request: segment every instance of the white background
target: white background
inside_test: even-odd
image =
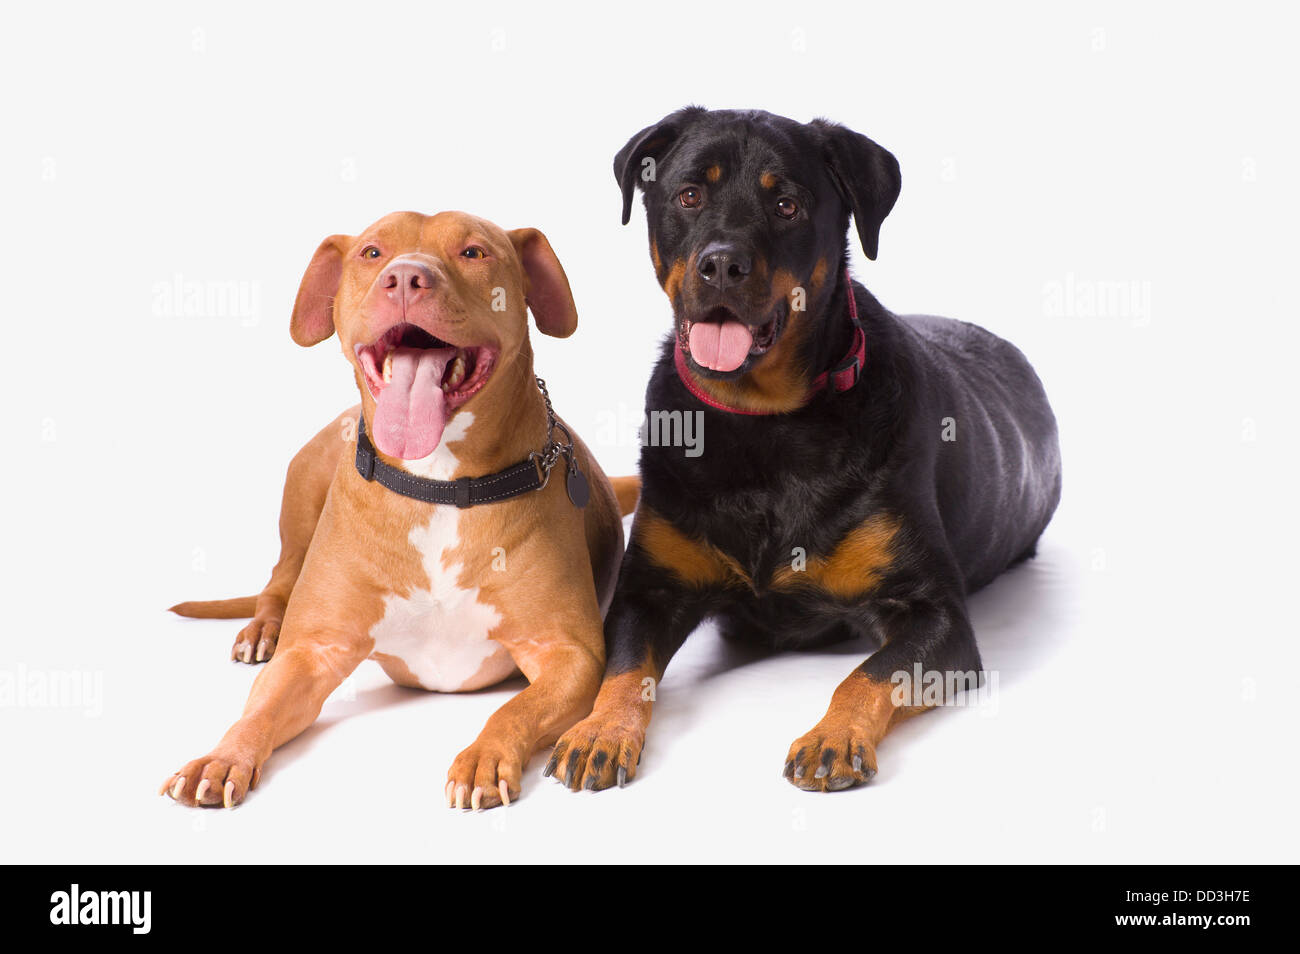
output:
[[[1293,16],[1281,5],[1091,4],[1066,13],[1051,5],[595,5],[562,13],[546,4],[303,5],[162,3],[151,8],[10,6],[0,38],[2,271],[8,361],[0,381],[9,427],[4,437],[1,674],[85,673],[103,689],[95,707],[42,707],[29,689],[0,709],[0,854],[5,860],[78,862],[795,860],[817,862],[1297,860],[1295,416],[1297,148]],[[689,102],[838,120],[873,137],[900,158],[904,185],[873,264],[855,254],[856,273],[889,307],[974,320],[1020,345],[1044,378],[1064,435],[1065,498],[1035,560],[977,596],[971,606],[986,665],[1000,674],[995,707],[930,713],[889,736],[874,785],[832,796],[800,793],[779,777],[788,744],[819,719],[836,683],[862,660],[864,646],[751,660],[702,629],[667,671],[639,779],[625,791],[570,795],[529,765],[524,798],[508,811],[457,815],[440,804],[447,765],[519,683],[464,697],[398,690],[369,662],[311,731],[272,757],[263,786],[236,812],[190,810],[153,794],[167,774],[206,751],[238,713],[255,670],[226,661],[238,622],[183,622],[162,611],[174,601],[255,593],[278,552],[275,525],[284,468],[294,449],[356,396],[334,341],[307,352],[290,343],[286,324],[299,277],[319,239],[399,209],[467,209],[508,226],[542,227],[567,266],[582,320],[574,339],[533,341],[556,403],[614,474],[633,470],[643,387],[670,313],[649,267],[642,210],[622,229],[611,157],[635,131]],[[188,310],[166,300],[166,287],[236,284],[251,306]],[[1090,314],[1082,296],[1123,285],[1137,297]]]

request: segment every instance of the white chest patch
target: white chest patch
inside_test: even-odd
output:
[[[458,529],[462,511],[450,506],[433,506],[428,524],[410,529],[409,542],[419,551],[428,581],[428,588],[415,588],[408,595],[386,594],[384,615],[371,629],[375,653],[400,659],[423,688],[439,691],[471,690],[498,682],[515,672],[514,663],[503,646],[489,638],[502,617],[494,607],[480,600],[478,586],[461,586],[462,563],[445,560],[460,544]],[[463,410],[450,422],[437,449],[425,459],[407,462],[407,470],[434,479],[451,479],[458,462],[446,444],[463,439],[474,417]]]

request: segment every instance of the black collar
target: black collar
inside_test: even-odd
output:
[[[564,424],[555,419],[544,380],[535,378],[545,401],[548,421],[547,440],[543,450],[531,452],[527,458],[497,473],[479,477],[464,477],[450,481],[418,477],[386,463],[379,458],[365,431],[364,415],[359,416],[355,465],[361,476],[368,481],[372,480],[400,495],[432,504],[452,505],[462,509],[482,504],[493,503],[544,488],[548,483],[551,469],[562,455],[566,460],[566,489],[574,506],[583,507],[587,501],[588,486],[574,456],[572,438]],[[556,441],[554,432],[557,428],[564,433],[565,442]]]

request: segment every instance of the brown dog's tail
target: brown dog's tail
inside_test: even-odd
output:
[[[220,600],[183,602],[170,607],[168,610],[180,616],[191,618],[220,619],[252,618],[255,614],[256,596],[248,596]]]
[[[639,496],[641,483],[639,476],[611,477],[611,482],[617,499],[621,515],[626,516],[634,511]]]

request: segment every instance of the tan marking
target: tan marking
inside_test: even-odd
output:
[[[720,164],[715,163],[706,168],[706,178],[709,183],[716,183],[721,179],[722,171]]]
[[[806,313],[790,310],[787,317],[787,325],[779,341],[744,375],[735,381],[723,381],[695,376],[695,383],[715,400],[733,407],[766,413],[783,413],[799,409],[807,400],[811,375],[800,359],[801,343],[807,331]],[[779,269],[772,279],[771,309],[783,298],[790,304],[799,282],[795,274]],[[814,290],[811,284],[805,287],[805,307],[811,307]],[[756,262],[756,275],[762,266]]]
[[[793,589],[803,586],[814,586],[845,600],[858,597],[874,588],[887,572],[895,557],[895,540],[899,531],[899,521],[891,515],[877,514],[869,518],[846,535],[828,556],[809,556],[805,570],[796,570],[788,565],[781,566],[773,575],[771,586],[777,589]]]
[[[671,301],[676,302],[687,271],[687,261],[679,259],[672,264],[663,279],[661,284]]]
[[[575,790],[583,787],[594,775],[594,788],[606,788],[618,783],[618,768],[624,768],[628,780],[635,777],[662,670],[647,651],[645,659],[632,670],[605,676],[591,714],[568,731],[559,740],[553,757],[556,778]],[[600,769],[596,768],[595,755],[604,754]],[[569,775],[569,765],[576,752],[575,771]]]
[[[648,722],[658,682],[662,675],[662,669],[656,666],[648,649],[646,659],[634,669],[625,672],[607,676],[602,684],[596,709],[607,720],[623,724],[643,724]]]
[[[819,259],[804,289],[804,311],[793,310],[793,298],[799,283],[793,273],[778,269],[773,280],[772,308],[783,296],[790,306],[785,330],[776,345],[754,365],[752,369],[735,382],[695,377],[695,383],[713,398],[727,405],[767,413],[785,413],[801,407],[808,400],[808,389],[812,376],[799,360],[800,345],[807,332],[807,312],[820,298],[829,268],[827,259]]]
[[[896,687],[891,683],[874,680],[858,669],[843,681],[834,692],[826,714],[812,730],[794,741],[789,750],[788,759],[805,769],[803,778],[790,780],[801,788],[824,791],[830,790],[831,777],[838,777],[846,780],[853,776],[852,759],[855,754],[861,754],[865,775],[875,774],[877,767],[876,747],[889,731],[903,721],[926,710],[922,707],[898,706],[893,697]],[[819,779],[814,776],[824,747],[833,748],[837,754],[829,776]]]
[[[892,683],[872,679],[859,669],[850,674],[836,689],[823,722],[830,721],[840,724],[866,725],[872,745],[879,742],[891,728],[908,718],[925,711],[924,707],[898,706],[894,697],[897,687]]]
[[[760,185],[765,189],[774,189],[777,183],[777,177],[772,172],[763,172],[760,177]]]
[[[632,545],[639,546],[655,564],[670,571],[687,585],[701,587],[739,582],[749,585],[749,578],[735,561],[707,542],[694,539],[684,534],[668,521],[653,511],[643,507],[638,510],[631,533]]]

